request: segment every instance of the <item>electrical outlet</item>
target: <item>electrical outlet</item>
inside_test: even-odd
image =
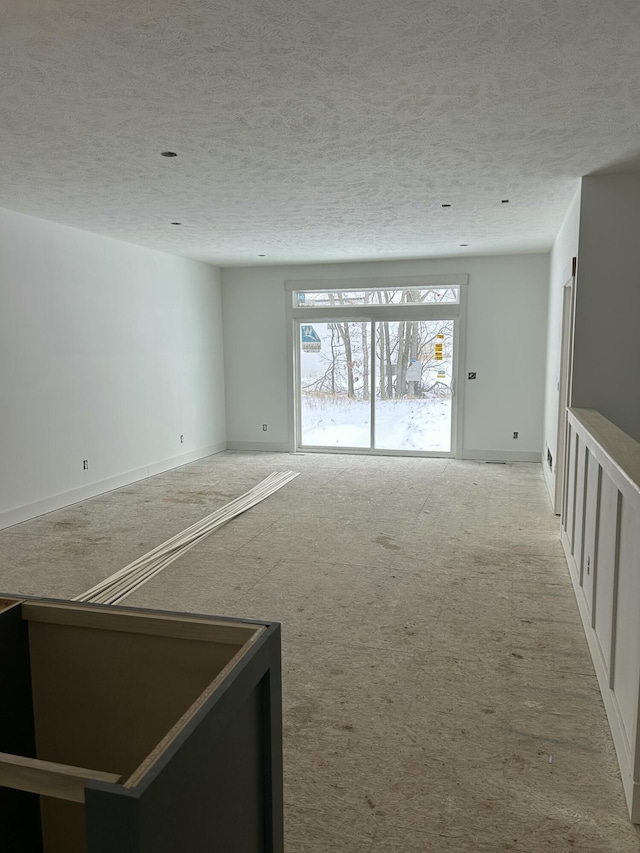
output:
[[[267,431],[267,427],[268,428],[266,423],[265,422],[262,426],[262,430],[265,431]]]
[[[89,463],[87,459],[86,459],[84,460],[83,461],[83,470],[88,470],[89,466]]]
[[[519,435],[518,431],[514,431],[513,434],[513,439],[518,439],[518,435]]]
[[[180,435],[180,443],[184,443],[184,435]]]

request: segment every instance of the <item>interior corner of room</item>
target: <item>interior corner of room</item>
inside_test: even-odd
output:
[[[289,278],[336,279],[465,272],[469,277],[464,376],[473,371],[477,381],[465,382],[462,458],[540,460],[553,502],[558,463],[558,403],[562,342],[563,302],[571,276],[571,259],[580,255],[575,298],[572,367],[572,406],[595,408],[635,439],[640,438],[640,395],[635,393],[639,338],[634,331],[639,295],[634,285],[638,251],[630,231],[640,208],[640,177],[616,175],[584,178],[550,253],[320,265],[218,268],[7,211],[0,213],[0,239],[4,263],[0,267],[3,472],[0,488],[0,526],[5,526],[227,448],[250,450],[290,450],[290,354],[283,282]]]

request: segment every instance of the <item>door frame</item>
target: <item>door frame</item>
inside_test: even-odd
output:
[[[555,484],[553,502],[554,514],[559,515],[564,514],[564,488],[566,473],[566,440],[568,429],[568,421],[567,410],[570,405],[571,399],[573,356],[573,341],[575,302],[575,273],[563,284],[563,301],[562,312],[560,370],[558,388],[557,435],[555,451]]]
[[[464,359],[465,354],[467,288],[466,284],[459,284],[459,303],[412,304],[410,308],[403,304],[355,306],[342,306],[331,309],[294,307],[293,298],[287,300],[287,343],[290,355],[288,369],[289,379],[288,386],[289,438],[290,452],[296,453],[311,452],[373,455],[454,458],[463,458]],[[452,391],[452,417],[451,448],[450,452],[432,451],[381,450],[373,448],[352,448],[314,447],[302,445],[300,439],[300,404],[298,391],[300,372],[299,353],[300,325],[316,322],[368,322],[372,323],[407,319],[420,320],[454,320],[454,337]],[[372,363],[371,377],[371,435],[373,440],[375,424],[373,393],[375,386],[375,369]],[[375,279],[367,283],[369,288],[376,289]],[[395,286],[398,290],[404,287],[399,279]],[[304,290],[305,282],[299,282],[298,290]],[[352,283],[349,289],[354,289],[356,283]],[[287,295],[295,297],[295,292]]]

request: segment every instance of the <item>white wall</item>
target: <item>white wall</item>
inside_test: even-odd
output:
[[[577,278],[572,406],[595,409],[636,440],[640,442],[640,383],[638,377],[640,362],[640,244],[637,225],[640,221],[640,173],[623,175],[595,176],[583,178],[580,235],[580,253]]]
[[[548,318],[544,414],[543,469],[552,501],[555,491],[557,466],[563,461],[556,459],[559,396],[558,385],[560,378],[562,331],[563,291],[565,283],[572,277],[572,259],[578,255],[578,247],[580,216],[580,189],[578,189],[556,239],[551,253],[548,300]],[[549,467],[546,460],[546,448],[550,449],[553,459],[553,471]]]
[[[288,449],[288,361],[285,280],[379,277],[447,273],[461,273],[470,275],[465,373],[476,370],[478,379],[465,384],[464,454],[478,458],[540,458],[542,439],[549,255],[545,254],[296,266],[234,268],[222,270],[227,422],[227,438],[233,447]],[[267,433],[262,432],[262,423],[270,425]],[[512,437],[514,430],[520,433],[517,442]]]
[[[0,528],[226,447],[222,350],[220,272],[212,266],[149,250],[0,209]],[[82,459],[89,459],[89,471],[83,471]]]

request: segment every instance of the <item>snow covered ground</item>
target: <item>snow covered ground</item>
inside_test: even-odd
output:
[[[434,451],[449,452],[451,448],[451,400],[439,398],[427,399],[376,400],[376,428],[375,445],[377,449],[419,451]],[[370,443],[370,405],[367,401],[323,398],[302,394],[302,444],[310,446],[368,448]]]

